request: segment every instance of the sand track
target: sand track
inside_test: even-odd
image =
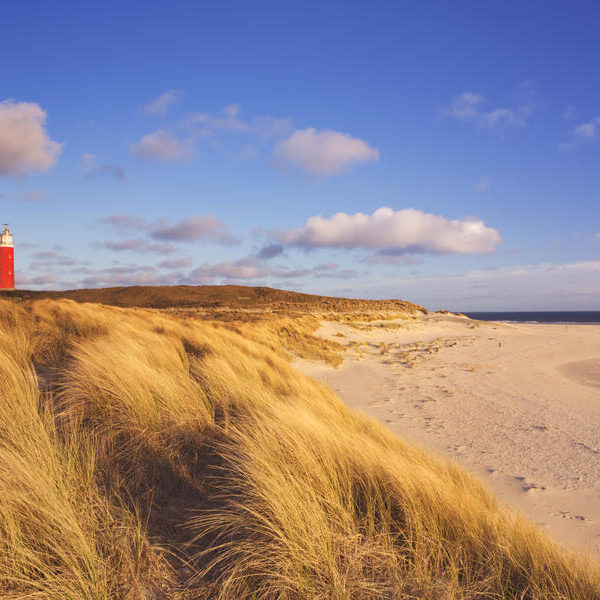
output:
[[[597,553],[600,542],[600,326],[591,325],[551,325],[483,323],[449,317],[399,323],[392,329],[368,325],[363,331],[338,323],[325,323],[320,335],[353,345],[343,365],[337,369],[301,360],[297,364],[302,371],[330,385],[348,405],[373,416],[395,432],[457,462],[485,479],[506,505],[520,509],[565,544]]]

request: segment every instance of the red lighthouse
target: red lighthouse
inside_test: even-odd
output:
[[[0,289],[14,289],[14,247],[12,234],[7,224],[6,223],[0,237]]]

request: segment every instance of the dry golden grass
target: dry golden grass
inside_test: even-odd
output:
[[[300,375],[289,365],[289,353],[333,361],[339,360],[340,348],[314,337],[317,319],[280,317],[245,323],[183,319],[149,310],[123,309],[59,300],[41,300],[25,303],[0,302],[0,593],[0,597],[62,600],[239,599],[530,599],[600,600],[600,577],[597,565],[564,551],[523,518],[503,512],[483,485],[459,468],[439,460],[397,438],[374,422],[350,412],[329,389]]]

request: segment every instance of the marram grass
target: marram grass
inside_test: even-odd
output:
[[[123,309],[64,301],[43,300],[20,304],[0,302],[0,598],[57,600],[276,599],[587,600],[600,599],[599,568],[587,558],[567,552],[522,517],[499,508],[491,492],[464,471],[398,439],[376,423],[347,409],[329,389],[299,374],[289,364],[289,352],[338,363],[341,346],[313,337],[318,321],[308,316],[226,324],[170,316],[149,310]]]

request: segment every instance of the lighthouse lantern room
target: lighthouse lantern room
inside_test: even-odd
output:
[[[0,235],[0,289],[14,289],[14,247],[12,234],[7,224],[5,224],[1,234]]]

